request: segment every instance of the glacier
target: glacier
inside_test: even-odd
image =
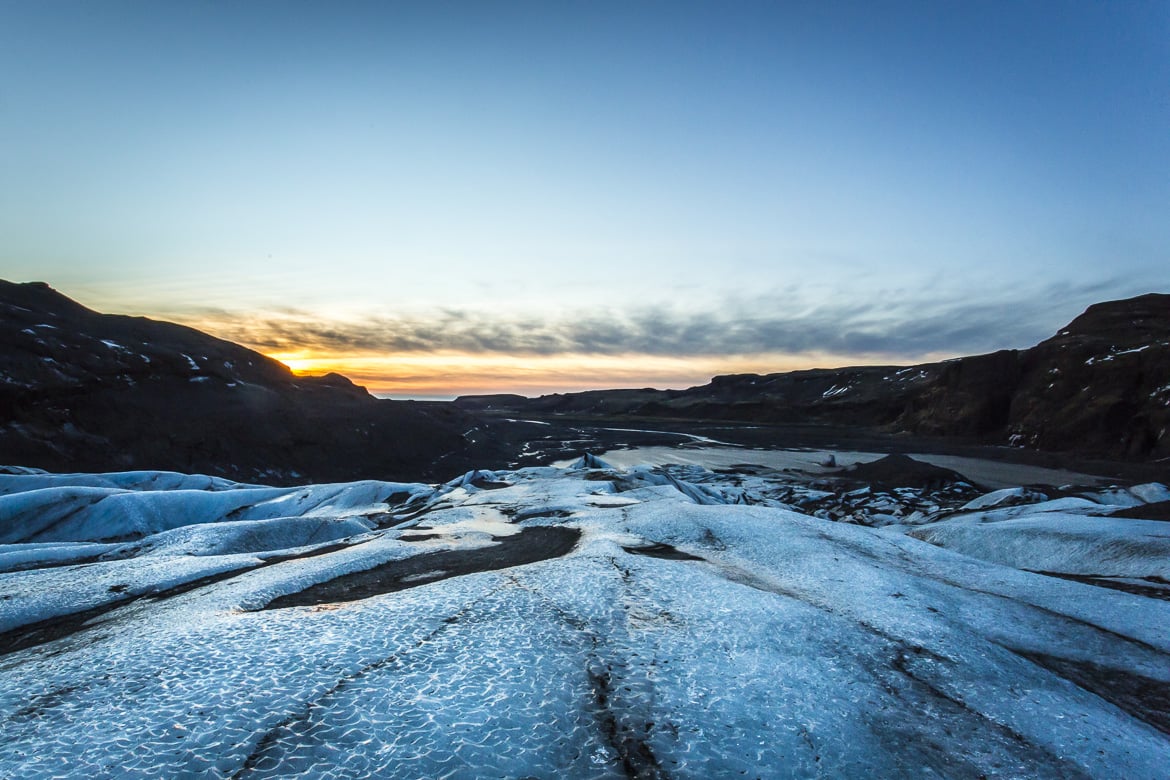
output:
[[[970,485],[933,490],[835,488],[770,470],[710,471],[698,465],[618,467],[590,455],[566,466],[471,472],[442,485],[371,482],[279,488],[161,472],[0,475],[0,776],[25,778],[680,777],[1167,777],[1170,747],[1170,523],[1111,516],[1122,508],[1164,499],[1165,486],[1088,487],[1072,495],[1035,487],[984,493]]]

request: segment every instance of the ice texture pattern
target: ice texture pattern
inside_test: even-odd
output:
[[[1170,764],[1170,602],[1157,594],[1157,581],[1170,575],[1170,524],[1108,516],[1120,506],[1165,495],[1164,485],[1055,499],[1020,489],[986,496],[850,490],[849,506],[873,505],[833,520],[795,510],[823,504],[833,493],[764,473],[712,473],[696,466],[618,469],[592,457],[569,467],[472,473],[440,486],[384,483],[273,488],[171,474],[7,475],[0,483],[0,778],[517,778],[906,777],[1165,778]],[[276,608],[272,604],[347,574],[376,588],[406,562],[419,571],[374,596]],[[516,566],[496,566],[532,527],[572,528],[580,537],[569,552]]]

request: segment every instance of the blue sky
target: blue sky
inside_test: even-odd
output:
[[[342,366],[370,385],[403,394],[488,389],[544,390],[621,384],[686,386],[725,370],[772,370],[852,362],[901,362],[1031,344],[1093,302],[1170,287],[1170,3],[956,3],[586,3],[0,2],[0,277],[43,280],[96,309],[176,319],[248,343],[306,370]]]

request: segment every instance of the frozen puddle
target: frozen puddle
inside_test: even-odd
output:
[[[478,472],[443,486],[361,484],[275,489],[159,479],[174,488],[150,489],[142,477],[76,476],[120,497],[107,507],[63,477],[12,490],[4,527],[13,539],[23,540],[21,507],[68,517],[69,540],[0,544],[0,553],[33,567],[0,573],[0,621],[14,633],[46,619],[76,619],[74,631],[0,655],[0,776],[18,778],[523,778],[897,777],[1164,778],[1170,762],[1170,601],[1076,580],[1085,572],[1142,587],[1167,567],[1170,524],[1109,516],[1162,498],[1166,488],[1153,485],[1052,499],[1031,490],[981,495],[895,488],[835,495],[745,473],[611,468],[592,460],[593,468]],[[837,500],[872,519],[948,500],[936,513],[915,510],[914,523],[868,528],[791,511],[800,500],[824,507]],[[141,537],[88,549],[89,562],[61,565],[74,545],[95,544],[137,517]],[[304,546],[343,527],[352,535]],[[1011,566],[988,560],[1010,549]]]

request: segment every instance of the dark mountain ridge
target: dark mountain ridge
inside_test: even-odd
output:
[[[98,314],[41,283],[0,284],[0,462],[67,472],[160,469],[205,473],[274,484],[375,478],[407,481],[445,479],[494,457],[489,446],[464,435],[477,426],[476,418],[452,405],[378,400],[342,376],[297,377],[283,364],[246,348],[179,325],[138,317]]]
[[[551,395],[530,399],[515,395],[462,397],[452,404],[378,400],[342,376],[297,377],[283,364],[243,347],[177,324],[94,312],[40,283],[0,283],[0,463],[66,471],[168,469],[278,484],[364,479],[441,481],[473,468],[493,468],[565,457],[557,437],[581,440],[579,427],[520,425],[504,418],[518,413],[540,417],[678,425],[677,421],[815,426],[941,437],[941,441],[1015,445],[1035,450],[1151,462],[1170,456],[1170,295],[1150,295],[1092,306],[1060,332],[1035,347],[906,367],[866,366],[778,373],[717,376],[709,384],[684,390],[626,389]]]
[[[1049,339],[1027,350],[1012,350],[910,366],[864,366],[764,374],[717,375],[709,384],[682,390],[619,390],[547,395],[517,403],[513,397],[463,396],[454,402],[463,409],[567,415],[772,423],[815,423],[873,428],[888,432],[959,438],[969,441],[1137,460],[1157,460],[1170,454],[1170,294],[1151,294],[1094,305]]]

